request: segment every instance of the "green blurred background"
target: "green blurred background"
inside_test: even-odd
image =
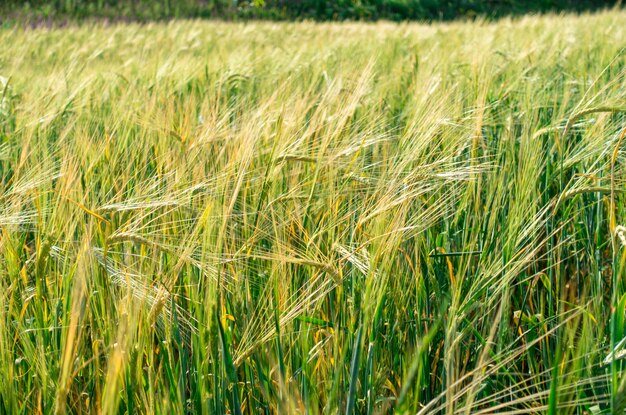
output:
[[[115,20],[154,20],[174,18],[205,18],[299,20],[303,19],[326,20],[446,20],[458,18],[472,18],[477,16],[496,17],[529,13],[539,13],[555,11],[583,11],[611,7],[620,4],[620,0],[337,0],[333,1],[321,0],[101,0],[32,0],[28,1],[0,0],[0,18],[4,22],[12,20],[46,21],[71,20],[89,18],[103,18]]]

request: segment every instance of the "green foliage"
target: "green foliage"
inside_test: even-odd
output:
[[[512,14],[569,10],[574,11],[588,10],[613,6],[618,2],[614,0],[448,0],[237,0],[58,0],[31,0],[27,2],[8,0],[0,8],[5,14],[36,19],[82,19],[90,17],[103,17],[113,19],[131,19],[148,20],[152,19],[209,17],[232,18],[304,19],[327,20],[375,20],[379,19],[398,20],[434,20],[481,16],[494,17]]]

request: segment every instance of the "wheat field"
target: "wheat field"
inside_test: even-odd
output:
[[[626,12],[615,9],[597,14],[531,16],[494,22],[412,23],[233,23],[191,20],[143,24],[72,24],[67,27],[0,28],[0,398],[1,414],[127,413],[294,414],[618,414],[626,408],[626,227],[626,28]]]

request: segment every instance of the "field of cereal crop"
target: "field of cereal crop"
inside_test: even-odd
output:
[[[144,24],[72,24],[64,28],[0,29],[0,414],[131,413],[285,414],[289,413],[534,414],[622,414],[626,405],[626,232],[626,79],[626,12],[609,11],[596,14],[531,16],[494,22],[412,23],[230,23],[186,20]]]

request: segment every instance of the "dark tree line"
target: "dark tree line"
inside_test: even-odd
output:
[[[48,18],[74,18],[97,17],[140,20],[163,19],[176,17],[221,18],[309,19],[322,20],[375,20],[379,19],[402,20],[444,20],[479,16],[494,17],[532,12],[565,11],[582,11],[614,6],[620,0],[333,0],[128,0],[29,0],[0,0],[0,16],[28,16]]]

